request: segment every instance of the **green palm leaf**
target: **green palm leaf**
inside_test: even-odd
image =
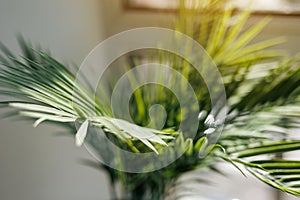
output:
[[[133,152],[140,153],[152,151],[163,155],[167,158],[177,158],[177,153],[184,152],[182,156],[168,166],[154,173],[142,174],[133,174],[117,171],[107,167],[103,167],[110,175],[113,184],[119,181],[132,193],[130,199],[142,199],[141,191],[148,187],[152,189],[144,193],[153,193],[153,199],[157,199],[169,185],[173,187],[182,173],[196,169],[203,168],[219,173],[223,172],[214,165],[221,159],[233,165],[244,174],[243,167],[262,181],[278,189],[299,196],[300,182],[299,160],[274,159],[278,154],[300,150],[300,140],[289,134],[290,128],[299,127],[300,109],[300,61],[299,57],[283,59],[281,51],[274,50],[274,46],[284,42],[282,38],[273,39],[253,44],[253,40],[268,23],[268,17],[244,31],[244,26],[250,14],[249,10],[242,12],[235,12],[232,8],[223,10],[223,1],[207,1],[197,4],[194,9],[187,8],[182,0],[177,21],[174,29],[190,36],[202,44],[217,65],[223,77],[227,95],[229,112],[224,127],[223,133],[220,137],[217,144],[211,144],[209,138],[214,129],[206,124],[208,116],[201,117],[197,134],[195,138],[186,138],[184,133],[178,130],[181,113],[180,106],[173,96],[161,88],[155,88],[159,93],[156,99],[151,98],[149,94],[152,90],[142,88],[134,93],[129,106],[138,125],[123,120],[114,118],[110,107],[92,94],[88,87],[75,83],[75,76],[69,69],[47,54],[41,51],[35,50],[21,38],[19,39],[24,55],[21,59],[15,57],[4,45],[0,44],[4,56],[0,56],[0,60],[3,65],[0,71],[0,93],[16,97],[19,101],[10,101],[2,103],[20,110],[21,115],[36,120],[35,126],[45,121],[50,121],[71,127],[78,146],[83,143],[91,127],[100,129],[120,146]],[[202,79],[195,74],[191,65],[185,61],[160,52],[156,55],[161,64],[170,63],[191,82],[198,98],[200,108],[210,112],[210,98],[206,88],[201,87]],[[141,126],[148,123],[147,107],[158,102],[164,106],[168,114],[166,126],[161,131]],[[98,148],[100,155],[102,150],[109,151],[105,145]],[[115,160],[122,164],[118,155],[113,154]],[[75,124],[81,126],[76,131]],[[132,85],[137,80],[132,79]],[[89,141],[95,146],[95,141]],[[273,63],[266,64],[269,60]]]
[[[100,100],[96,98],[94,106],[93,96],[91,92],[86,88],[75,83],[75,77],[67,68],[48,55],[42,52],[34,50],[21,38],[19,40],[24,53],[24,59],[26,63],[19,60],[11,54],[3,44],[2,49],[7,58],[2,56],[1,60],[4,67],[0,71],[0,83],[4,88],[0,92],[16,97],[21,97],[25,99],[19,103],[9,102],[5,102],[10,106],[21,110],[20,114],[23,116],[36,119],[35,126],[45,121],[51,121],[59,123],[75,123],[75,121],[82,121],[89,120],[92,126],[96,126],[100,128],[104,127],[106,132],[114,135],[122,140],[129,140],[125,143],[135,138],[157,153],[158,153],[153,144],[159,144],[163,146],[167,145],[164,140],[174,138],[163,132],[138,126],[119,119],[115,119],[111,118],[111,112],[108,108],[103,106]],[[78,132],[78,144],[82,144],[85,133],[88,130],[85,122],[82,127]],[[137,151],[135,147],[131,147],[133,151]]]

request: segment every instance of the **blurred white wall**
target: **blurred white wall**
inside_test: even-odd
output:
[[[28,122],[6,119],[0,119],[0,200],[21,199],[25,200],[82,199],[96,200],[109,199],[107,178],[103,173],[79,164],[80,158],[91,158],[84,149],[75,147],[73,138],[56,136],[55,133],[62,130],[61,128],[42,125],[36,129]],[[54,56],[65,63],[73,62],[80,64],[89,51],[98,43],[111,35],[130,28],[146,26],[169,26],[172,14],[155,13],[140,11],[127,11],[122,8],[121,0],[0,0],[0,41],[18,53],[17,45],[15,41],[15,33],[21,33],[34,42],[50,49]],[[300,50],[300,18],[290,17],[274,17],[274,19],[257,39],[258,40],[279,36],[287,36],[287,43],[281,47],[293,54]],[[253,179],[239,181],[244,177],[237,175],[230,179],[221,179],[215,187],[219,188],[216,192],[232,191],[237,196],[229,196],[246,200],[254,199],[249,193],[249,188],[261,197],[255,199],[273,199],[269,187],[263,186]],[[249,23],[255,23],[260,17],[253,17]],[[1,115],[4,110],[0,110]]]
[[[63,130],[56,127],[42,125],[35,129],[32,126],[31,122],[17,121],[14,119],[0,119],[0,200],[7,200],[19,199],[28,200],[76,200],[89,199],[94,200],[105,199],[109,199],[106,175],[101,172],[80,164],[81,158],[91,158],[83,148],[76,148],[72,137],[60,136],[54,135],[59,131]],[[103,1],[99,0],[0,0],[0,41],[5,44],[17,54],[19,54],[15,37],[17,33],[22,33],[25,38],[30,38],[34,44],[41,44],[42,47],[50,49],[54,56],[64,63],[74,62],[80,64],[88,52],[96,45],[105,38],[105,34],[103,6]],[[1,108],[0,115],[5,112]],[[4,97],[0,97],[2,101]]]

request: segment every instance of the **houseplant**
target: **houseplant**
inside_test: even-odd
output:
[[[93,165],[105,170],[110,175],[112,199],[155,199],[172,198],[172,188],[180,186],[176,181],[183,173],[196,169],[209,169],[222,174],[222,170],[215,165],[222,160],[233,165],[242,172],[246,170],[262,181],[280,190],[296,195],[300,195],[300,173],[299,169],[300,161],[275,158],[275,155],[300,149],[300,141],[290,137],[287,129],[298,126],[296,119],[300,117],[299,97],[300,70],[298,57],[288,59],[280,57],[282,53],[270,48],[281,43],[283,39],[274,39],[253,44],[248,44],[268,22],[266,18],[243,33],[242,28],[251,12],[247,11],[239,13],[230,8],[223,10],[223,1],[208,1],[187,6],[182,0],[174,29],[191,37],[202,45],[216,64],[223,78],[227,97],[228,114],[222,133],[215,144],[210,137],[217,127],[212,112],[210,96],[206,88],[201,86],[203,81],[195,72],[193,66],[184,60],[162,52],[152,54],[162,64],[167,63],[186,78],[193,87],[201,110],[197,124],[197,134],[190,139],[179,127],[180,121],[190,115],[183,115],[179,103],[169,90],[159,87],[143,87],[135,91],[130,101],[130,110],[135,124],[115,118],[109,105],[104,104],[102,98],[94,97],[92,90],[76,82],[76,77],[69,69],[47,54],[39,50],[33,50],[31,45],[20,38],[20,43],[25,56],[19,60],[2,44],[2,50],[5,56],[1,56],[2,65],[1,72],[1,93],[17,97],[18,101],[1,102],[6,105],[22,110],[20,114],[25,117],[36,119],[35,126],[44,121],[51,121],[66,126],[72,134],[76,133],[77,143],[82,144],[85,139],[99,155],[115,163],[118,167],[114,169],[102,164]],[[97,140],[97,133],[93,135],[93,130],[103,130],[102,134],[122,149],[130,152],[141,153],[154,152],[167,158],[180,156],[167,166],[153,171],[155,167],[146,165],[147,173],[132,173],[121,169],[126,165],[117,151],[110,151],[109,147]],[[159,130],[144,128],[149,122],[148,109],[153,103],[163,105],[167,113],[166,124]],[[155,98],[148,97],[148,93],[153,90],[159,90]],[[152,137],[146,139],[139,135],[148,132]],[[277,62],[272,65],[266,65],[267,61]],[[119,184],[122,190],[117,193]],[[134,60],[135,66],[139,61]],[[136,134],[136,129],[141,134]]]

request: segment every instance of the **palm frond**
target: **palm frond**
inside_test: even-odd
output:
[[[224,150],[215,154],[234,166],[241,165],[262,181],[278,189],[299,196],[299,175],[296,169],[298,161],[294,160],[289,161],[282,159],[281,164],[277,165],[279,161],[273,159],[277,154],[300,150],[299,140],[290,136],[289,128],[299,127],[297,120],[300,118],[299,89],[300,78],[299,71],[299,57],[286,59],[281,56],[286,54],[273,48],[284,41],[284,38],[277,38],[255,43],[251,42],[260,32],[271,19],[266,18],[244,31],[244,26],[251,11],[235,12],[230,8],[223,12],[219,10],[217,17],[209,17],[214,10],[199,10],[199,15],[185,11],[179,18],[176,30],[189,34],[190,30],[186,31],[191,25],[183,25],[188,19],[193,21],[195,30],[191,36],[204,46],[217,65],[224,79],[228,99],[229,113],[223,132],[218,142]],[[266,167],[267,162],[274,164],[272,170]],[[283,166],[292,169],[285,171],[281,171]],[[276,174],[276,170],[279,172],[287,174]],[[266,156],[265,160],[260,158]],[[200,100],[201,103],[208,103]]]
[[[20,45],[24,53],[23,62],[17,58],[2,44],[2,50],[7,57],[0,56],[3,66],[0,71],[0,83],[3,88],[0,93],[23,99],[19,102],[9,101],[4,104],[20,110],[20,114],[25,117],[36,119],[34,127],[45,121],[51,121],[59,123],[74,123],[78,121],[82,123],[86,120],[89,120],[92,126],[96,126],[100,128],[104,128],[107,133],[113,134],[121,140],[138,140],[151,149],[156,152],[157,151],[152,144],[168,145],[163,140],[174,138],[166,133],[152,129],[148,129],[134,125],[119,119],[113,119],[110,109],[102,104],[100,100],[96,96],[94,104],[92,92],[87,88],[75,82],[75,77],[66,67],[50,56],[40,51],[35,50],[21,38]],[[82,129],[79,129],[79,138],[83,140],[82,133]],[[139,134],[147,134],[149,139],[146,139]],[[138,151],[133,146],[131,150]],[[84,123],[84,127],[87,125]]]
[[[269,21],[268,17],[244,31],[244,27],[251,11],[236,12],[231,8],[223,10],[223,1],[212,0],[193,5],[192,9],[181,0],[179,14],[174,29],[188,35],[198,41],[207,51],[216,64],[223,78],[228,100],[229,115],[226,120],[223,133],[220,137],[217,144],[211,144],[210,137],[215,129],[205,123],[214,117],[210,114],[211,108],[211,99],[206,87],[202,87],[203,79],[195,73],[195,69],[187,61],[160,52],[156,55],[161,64],[169,64],[186,78],[191,83],[198,99],[200,108],[207,111],[204,117],[200,117],[196,137],[192,138],[186,137],[186,133],[178,128],[182,115],[188,111],[182,111],[176,97],[169,92],[159,87],[152,88],[142,87],[134,92],[133,97],[130,101],[130,108],[134,117],[133,121],[138,125],[114,117],[110,108],[109,103],[103,102],[81,83],[77,83],[74,74],[65,66],[47,54],[39,50],[35,50],[20,37],[19,41],[24,55],[21,59],[14,56],[4,45],[0,44],[4,56],[0,55],[0,60],[3,65],[0,70],[0,93],[16,97],[18,101],[10,101],[2,103],[20,110],[21,115],[36,120],[35,126],[45,121],[65,124],[72,127],[73,135],[76,131],[75,125],[79,128],[75,136],[77,145],[81,145],[88,135],[90,144],[101,155],[122,165],[122,159],[115,153],[110,151],[105,144],[99,145],[89,133],[90,128],[100,129],[121,147],[132,152],[141,153],[152,151],[176,161],[168,166],[153,173],[141,174],[135,174],[118,171],[107,167],[103,167],[110,175],[112,183],[121,182],[130,193],[129,199],[142,199],[141,193],[153,193],[153,199],[157,199],[169,185],[174,186],[178,178],[185,172],[200,168],[205,168],[222,174],[214,165],[220,158],[233,165],[244,174],[243,167],[262,181],[278,189],[299,196],[300,182],[299,160],[275,159],[278,154],[300,150],[300,140],[289,135],[290,128],[299,127],[300,109],[300,58],[296,57],[287,59],[282,57],[283,53],[273,48],[284,41],[281,37],[256,43],[252,42]],[[143,127],[149,123],[149,115],[147,111],[150,106],[157,103],[163,105],[167,113],[166,125],[160,130]],[[154,91],[159,91],[156,100],[149,94]],[[153,163],[149,163],[145,167],[151,168]],[[187,51],[191,51],[188,47],[184,47]],[[133,76],[132,85],[136,81]],[[179,153],[183,154],[178,158]]]

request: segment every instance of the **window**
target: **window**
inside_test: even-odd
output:
[[[253,9],[254,13],[279,14],[284,15],[300,15],[300,0],[232,0],[231,4],[232,4],[239,9],[243,9],[247,7],[250,3],[252,9]],[[132,9],[157,10],[175,10],[178,4],[178,0],[125,0],[126,2],[125,4],[127,8]],[[185,0],[188,2],[194,0]]]

